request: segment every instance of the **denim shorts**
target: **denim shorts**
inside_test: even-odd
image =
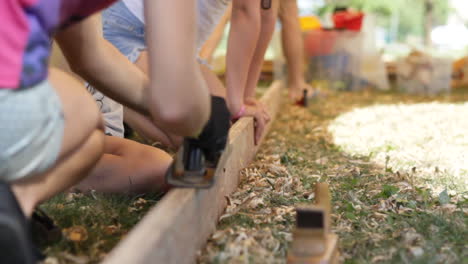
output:
[[[127,7],[123,1],[119,1],[102,12],[102,18],[104,37],[106,39],[111,43],[124,55],[133,63],[138,59],[142,51],[146,50],[147,48],[145,41],[145,26]],[[212,69],[211,65],[205,60],[197,56],[197,60],[200,64]],[[199,50],[202,47],[198,47]]]
[[[11,181],[43,173],[54,166],[58,158],[62,143],[64,131],[64,119],[61,102],[56,92],[48,81],[43,82],[31,87],[12,90],[6,89],[0,89],[0,180]]]
[[[134,15],[132,13],[122,1],[118,1],[118,2],[102,12],[102,19],[104,38],[108,40],[111,43],[124,55],[133,63],[138,59],[142,51],[146,50],[145,37],[145,25]]]

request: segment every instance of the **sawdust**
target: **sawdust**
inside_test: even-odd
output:
[[[253,164],[242,171],[240,188],[228,198],[228,206],[206,248],[199,254],[198,263],[285,263],[288,247],[292,238],[291,231],[294,225],[295,205],[313,202],[313,189],[316,182],[329,182],[333,202],[332,229],[339,235],[342,260],[348,263],[432,263],[459,263],[466,258],[467,212],[466,198],[447,192],[436,195],[426,186],[415,180],[413,171],[395,171],[383,164],[376,164],[372,157],[347,153],[335,144],[328,127],[339,115],[353,109],[378,102],[388,104],[398,102],[417,102],[434,100],[428,97],[409,97],[404,95],[384,94],[366,91],[358,93],[343,93],[330,95],[327,99],[313,103],[308,109],[285,105]],[[448,101],[466,99],[464,95],[437,98]],[[408,163],[419,162],[406,159]]]

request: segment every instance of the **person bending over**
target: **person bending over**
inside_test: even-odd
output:
[[[110,0],[85,1],[81,0],[1,0],[0,5],[0,15],[2,19],[0,30],[0,122],[2,126],[0,136],[0,263],[36,263],[36,257],[28,230],[28,219],[37,205],[74,185],[84,178],[101,158],[104,147],[104,137],[102,120],[94,101],[79,82],[70,75],[58,70],[49,70],[48,65],[51,38],[55,36],[73,70],[105,94],[124,105],[151,117],[162,128],[172,133],[184,136],[197,136],[202,130],[209,115],[209,100],[208,91],[195,63],[195,9],[194,2],[185,0],[145,0],[145,8],[154,15],[146,19],[149,62],[148,78],[91,28],[96,20],[84,18],[114,2]],[[172,30],[166,30],[165,24],[173,25]],[[181,32],[174,36],[173,31]]]
[[[242,57],[239,65],[239,60],[230,60],[232,75],[246,79],[248,75],[252,78],[260,74],[250,74],[250,64],[256,65],[261,63],[263,56],[257,55],[254,59],[254,52],[261,53],[263,48],[271,38],[273,19],[267,15],[274,12],[268,11],[260,12],[260,1],[240,0],[234,0],[234,8],[239,15],[234,24],[235,31],[243,33],[236,36],[231,44],[233,52],[229,53],[229,57]],[[148,73],[148,62],[147,45],[145,41],[146,34],[144,22],[145,14],[142,0],[122,0],[103,12],[102,19],[104,37],[109,41],[134,64],[144,72]],[[231,1],[219,0],[197,0],[198,9],[198,17],[197,24],[198,34],[196,47],[198,52],[211,34],[223,16]],[[137,112],[125,107],[123,117],[107,119],[109,124],[114,120],[120,120],[116,123],[121,125],[124,120],[140,134],[152,141],[159,141],[168,146],[175,148],[180,145],[181,139],[153,125],[151,121]],[[255,104],[256,100],[247,100],[250,104],[243,105],[243,91],[238,92],[230,92],[234,95],[227,99],[232,116],[239,118],[239,114],[255,117],[257,125],[256,138],[258,139],[262,133],[265,124],[269,118],[264,109]],[[202,73],[210,89],[212,96],[225,96],[225,90],[222,84],[215,74],[210,70],[209,65],[205,60],[198,58]],[[246,84],[240,85],[240,83],[231,81],[231,85],[228,85],[228,90],[242,90]],[[122,130],[114,131],[110,134],[122,137]],[[252,49],[259,51],[250,51],[250,56],[243,56],[243,51]],[[104,107],[118,109],[119,106],[111,103]],[[262,21],[264,30],[260,31]],[[242,36],[247,31],[248,37]],[[264,28],[268,26],[268,31]]]

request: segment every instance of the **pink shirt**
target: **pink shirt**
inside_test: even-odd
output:
[[[36,84],[46,79],[48,70],[48,61],[50,54],[50,45],[52,36],[56,30],[78,21],[106,7],[116,0],[0,0],[0,17],[2,21],[0,28],[0,89],[13,89],[31,86]]]

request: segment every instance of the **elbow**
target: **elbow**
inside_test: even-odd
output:
[[[160,117],[161,121],[168,130],[178,135],[189,137],[193,137],[197,136],[202,130],[208,120],[209,115],[209,111],[206,109],[190,109],[193,111],[189,111],[189,109],[185,109],[182,111],[178,109],[168,109],[161,112]]]
[[[73,62],[69,64],[70,69],[72,72],[85,79],[89,79],[87,78],[89,74],[90,65],[87,65],[85,61],[79,60],[74,60]]]
[[[154,113],[155,108],[151,110],[153,117],[157,116],[157,119],[162,127],[178,135],[190,137],[198,136],[207,122],[209,118],[211,106],[208,100],[201,102],[193,102],[185,105],[183,103],[173,105],[157,110],[159,112]],[[180,106],[184,105],[184,108]]]

